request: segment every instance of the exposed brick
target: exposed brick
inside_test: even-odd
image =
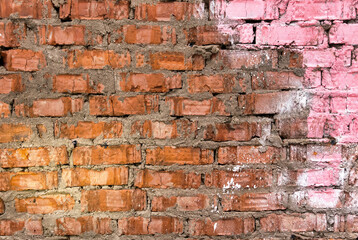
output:
[[[138,189],[134,190],[133,189],[127,190],[106,190],[102,189],[100,190],[94,190],[82,191],[81,202],[81,207],[82,211],[91,212],[95,212],[99,211],[106,212],[128,211],[132,210],[144,210],[146,206],[146,193],[143,191]]]
[[[0,75],[0,94],[7,94],[13,92],[21,92],[25,89],[24,88],[22,84],[22,80],[21,75],[17,74],[9,74],[5,75]]]
[[[5,22],[0,22],[0,46],[9,47],[18,47],[20,46],[20,42],[26,38],[26,29],[24,25],[22,24],[15,23],[11,22],[3,23]]]
[[[166,211],[170,209],[175,207],[177,204],[177,197],[175,196],[168,197],[162,196],[154,196],[152,201],[151,204],[151,210],[154,212],[161,212]]]
[[[89,185],[93,186],[100,185],[123,185],[128,183],[128,167],[110,167],[102,170],[90,169],[82,168],[66,169],[68,168],[62,170],[62,180],[66,186],[85,186]]]
[[[75,200],[68,194],[59,194],[55,195],[45,195],[38,197],[34,197],[21,199],[17,198],[15,200],[15,207],[17,212],[25,212],[35,214],[46,214],[51,213],[62,210],[64,211],[68,211],[72,210],[75,204]]]
[[[257,146],[239,146],[235,147],[220,147],[218,150],[218,163],[221,164],[259,164],[261,163],[266,164],[270,164],[285,159],[285,151],[281,149],[273,147],[268,147],[264,148]]]
[[[190,220],[189,225],[190,226],[189,233],[195,236],[201,235],[214,236],[228,236],[242,234],[252,233],[255,229],[255,220],[252,218],[227,218],[214,221],[208,218],[201,220]]]
[[[121,91],[130,92],[167,92],[172,89],[181,88],[182,84],[181,75],[165,76],[164,74],[158,73],[145,74],[141,73],[130,73],[128,77],[127,74],[121,74],[121,78],[119,82],[119,86]]]
[[[205,173],[205,185],[208,187],[214,187],[224,189],[236,189],[255,188],[259,188],[272,186],[272,185],[274,179],[272,171],[268,170],[258,169],[240,169],[240,171],[234,171],[214,170],[210,173]]]
[[[4,168],[23,167],[48,166],[53,166],[61,164],[68,164],[67,150],[65,146],[60,147],[44,147],[32,148],[4,149],[0,149],[0,167]]]
[[[168,217],[162,216],[154,216],[149,219],[141,217],[133,217],[121,219],[118,220],[118,226],[120,234],[129,235],[137,235],[158,234],[167,234],[176,233],[178,234],[183,232],[183,222],[177,218]]]
[[[40,70],[46,66],[46,60],[44,55],[41,51],[37,52],[31,50],[23,49],[13,49],[11,50],[3,51],[2,50],[1,55],[3,59],[6,70],[11,71],[27,71],[31,72]]]
[[[207,76],[203,75],[189,75],[187,80],[188,82],[188,89],[189,93],[198,93],[202,92],[219,93],[230,93],[234,91],[235,83],[236,80],[235,75],[231,74],[222,74],[218,75],[211,75]]]
[[[166,146],[163,148],[159,147],[152,149],[146,149],[146,164],[153,165],[169,165],[173,164],[186,165],[197,165],[208,164],[213,163],[214,159],[214,151],[205,149],[185,147],[174,147]]]
[[[302,213],[304,214],[294,213],[292,214],[270,214],[260,219],[261,231],[266,232],[300,232],[321,231],[325,231],[327,228],[326,215],[324,214]]]
[[[1,219],[0,222],[0,236],[11,236],[17,233],[18,232],[25,230],[25,233],[29,235],[42,235],[43,233],[42,221],[40,220],[34,220],[30,219],[26,220],[14,219]]]
[[[204,59],[202,55],[195,55],[191,57],[186,57],[184,53],[180,52],[157,52],[153,53],[150,53],[150,63],[153,70],[158,70],[162,69],[167,70],[202,70],[205,66],[204,67],[205,64]]]
[[[57,75],[53,77],[53,91],[55,92],[66,93],[103,93],[104,87],[104,85],[100,83],[99,84],[95,84],[90,81],[89,76],[88,74],[78,75],[74,75],[64,74],[62,75]]]
[[[305,83],[304,82],[304,78],[300,76],[298,76],[293,72],[285,72],[282,71],[278,72],[264,72],[254,73],[252,76],[252,89],[255,90],[275,90],[298,89],[303,88]]]
[[[3,214],[5,211],[5,206],[4,202],[0,197],[0,214]]]
[[[184,189],[188,188],[192,188],[197,189],[201,184],[201,176],[192,172],[187,173],[183,171],[156,171],[145,169],[146,170],[141,170],[136,174],[134,186],[141,188],[180,188]]]
[[[70,69],[82,68],[85,69],[103,69],[109,67],[114,69],[123,68],[129,66],[131,62],[131,58],[129,52],[123,53],[117,53],[112,50],[75,50],[71,51],[68,51],[67,60],[68,65]]]
[[[308,127],[307,118],[294,118],[296,119],[290,118],[279,118],[281,119],[277,119],[276,123],[278,127],[279,131],[279,135],[284,138],[293,139],[295,139],[306,138],[308,134]]]
[[[72,139],[77,138],[94,139],[101,136],[105,139],[116,138],[121,137],[123,131],[123,127],[122,123],[117,121],[105,122],[90,122],[80,121],[75,125],[57,122],[55,125],[55,136],[59,138],[65,138]]]
[[[39,190],[52,189],[57,187],[58,183],[57,172],[16,172],[18,173],[12,172],[3,172],[0,176],[0,191],[5,191],[12,190],[16,191],[29,190]]]
[[[245,193],[239,196],[233,195],[223,195],[221,203],[224,211],[265,211],[280,210],[285,209],[284,202],[284,198],[282,195],[274,193]]]
[[[209,207],[209,200],[208,196],[201,194],[197,194],[199,195],[189,196],[173,196],[169,197],[159,196],[160,197],[155,196],[152,201],[152,211],[162,212],[175,207],[180,211],[194,211],[203,210]]]
[[[112,96],[108,97],[104,96],[96,96],[90,97],[89,104],[90,102],[90,115],[113,116],[119,116],[137,114],[147,114],[159,111],[159,100],[158,96],[152,95],[136,95],[138,96],[128,97]]]
[[[164,44],[169,43],[176,44],[176,34],[175,29],[169,26],[163,26],[165,27],[157,26],[152,26],[148,25],[140,26],[131,25],[127,25],[123,27],[124,41],[129,44]]]
[[[76,218],[67,217],[56,219],[56,223],[55,234],[58,235],[68,235],[72,236],[75,235],[79,235],[83,233],[92,232],[96,234],[109,234],[113,232],[111,225],[111,218],[99,218],[91,216],[83,216]]]
[[[174,2],[160,2],[151,5],[149,4],[141,4],[135,8],[135,19],[139,20],[156,21],[169,21],[173,18],[179,21],[195,18],[199,18],[199,19],[203,18],[202,13],[203,8],[204,10],[204,4],[200,3],[175,2]]]
[[[354,215],[347,215],[346,219],[346,223],[345,226],[347,227],[345,227],[347,232],[358,232],[358,217]]]
[[[0,3],[0,17],[3,18],[8,18],[12,16],[16,16],[18,18],[36,18],[34,19],[46,18],[51,17],[52,4],[51,1],[45,0],[1,0]]]
[[[263,67],[271,68],[276,67],[278,59],[277,52],[272,50],[251,51],[235,50],[223,50],[222,52],[221,50],[216,58],[216,60],[224,66],[231,69],[252,69],[256,68]]]
[[[165,102],[169,105],[170,111],[170,115],[182,116],[187,115],[208,115],[212,114],[221,115],[230,115],[225,105],[224,101],[218,98],[214,97],[210,99],[202,100],[201,101],[188,99],[183,97],[167,97]]]
[[[189,120],[183,119],[175,120],[167,122],[146,120],[144,121],[136,121],[132,124],[131,131],[131,136],[139,134],[141,138],[169,139],[182,138],[190,137],[191,136],[196,135],[197,127],[197,122],[193,122]]]
[[[141,153],[139,145],[121,145],[117,146],[110,146],[106,147],[98,146],[84,146],[78,147],[73,150],[73,165],[98,165],[121,164],[130,164],[137,163],[141,162]]]
[[[242,123],[235,124],[223,123],[217,123],[214,125],[208,125],[205,130],[204,133],[204,139],[206,140],[221,141],[247,141],[251,140],[253,136],[260,136],[259,132],[260,128],[257,123],[252,123],[244,122]]]
[[[60,19],[68,19],[66,18],[74,19],[86,19],[90,20],[105,19],[117,19],[115,20],[127,19],[129,16],[129,2],[125,1],[107,0],[98,2],[94,0],[83,1],[79,0],[70,0],[61,5],[60,6]]]
[[[0,125],[0,143],[24,141],[28,140],[31,136],[33,132],[31,128],[29,126],[22,124],[5,124],[5,123]]]
[[[5,103],[0,101],[0,118],[7,118],[11,115],[10,106],[9,104]]]
[[[64,27],[47,25],[49,26],[40,26],[39,29],[39,40],[40,44],[57,45],[85,45],[85,26],[79,25],[66,26]]]

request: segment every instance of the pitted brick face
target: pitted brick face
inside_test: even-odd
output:
[[[256,240],[303,239],[327,240],[356,239],[358,235],[358,169],[356,161],[358,154],[358,101],[357,18],[358,2],[354,0],[197,0],[183,1],[149,0],[0,0],[0,236],[9,239],[177,239],[252,239]]]

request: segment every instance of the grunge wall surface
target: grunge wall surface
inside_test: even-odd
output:
[[[187,1],[49,0],[0,0],[0,239],[11,239],[318,239],[356,239],[358,235],[358,147],[358,49],[357,0],[223,0]]]

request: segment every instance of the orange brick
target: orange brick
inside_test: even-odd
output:
[[[88,146],[78,147],[73,150],[73,165],[97,165],[120,164],[124,164],[141,163],[141,151],[139,145],[121,145],[119,146],[110,146],[106,147],[96,146]]]
[[[75,200],[68,194],[58,194],[56,195],[45,195],[38,197],[34,197],[22,199],[16,198],[15,201],[15,207],[17,212],[25,212],[35,214],[45,214],[52,213],[56,211],[68,211],[72,210],[75,204]]]
[[[13,50],[2,51],[1,55],[3,59],[6,70],[11,71],[27,71],[31,72],[40,70],[46,66],[46,62],[45,57],[41,51],[40,52],[36,52],[31,50],[21,49],[11,49]]]
[[[80,68],[87,69],[104,69],[105,67],[109,67],[114,69],[127,67],[130,65],[131,59],[129,52],[123,53],[117,53],[112,50],[74,50],[68,52],[67,61],[69,68],[72,69]]]
[[[29,126],[21,124],[1,124],[0,127],[0,143],[15,142],[20,141],[24,141],[28,140],[31,136],[33,132],[31,128]]]
[[[304,86],[304,81],[303,77],[298,76],[293,72],[273,72],[267,71],[269,72],[259,72],[252,75],[252,89],[255,90],[271,90],[292,89],[296,89],[303,88]]]
[[[257,123],[252,123],[245,122],[236,124],[222,123],[217,123],[214,125],[208,125],[204,132],[204,139],[206,140],[221,141],[249,141],[255,136],[260,136],[260,128]]]
[[[40,44],[57,45],[85,45],[85,26],[78,25],[66,26],[65,27],[59,26],[53,26],[49,25],[47,26],[40,26],[39,29],[39,40]]]
[[[185,147],[175,147],[165,146],[164,148],[158,147],[154,149],[146,149],[146,164],[153,165],[169,165],[173,164],[186,165],[196,165],[209,164],[213,163],[214,159],[214,151],[205,149]]]
[[[181,97],[168,97],[165,102],[169,105],[170,111],[170,115],[182,116],[189,115],[208,115],[212,114],[229,116],[231,114],[227,110],[226,106],[222,100],[215,97],[205,100],[197,101],[199,100],[192,100],[187,98]]]
[[[128,97],[112,96],[108,97],[104,96],[96,96],[90,97],[89,104],[90,102],[90,115],[111,116],[119,116],[137,114],[148,114],[154,112],[159,112],[159,97],[152,95],[136,95],[138,96]]]
[[[62,170],[62,179],[66,186],[85,186],[89,185],[93,186],[100,185],[123,185],[128,183],[128,167],[110,167],[102,170],[98,170],[82,168],[66,169],[68,168]]]
[[[66,18],[75,19],[86,19],[90,20],[103,19],[117,19],[115,20],[127,19],[129,16],[129,2],[127,1],[106,0],[102,1],[90,0],[86,1],[76,0],[72,0],[66,2],[60,6],[60,15],[59,13],[61,19],[68,19]]]
[[[175,196],[168,197],[160,196],[154,196],[152,201],[151,204],[151,210],[154,212],[163,212],[175,207],[177,204],[177,197]]]
[[[192,122],[186,119],[178,119],[180,120],[175,120],[167,122],[146,120],[144,121],[136,121],[132,124],[131,131],[131,135],[134,136],[138,134],[142,138],[168,139],[181,138],[185,138],[196,135],[197,127],[197,122]]]
[[[145,169],[138,172],[136,176],[134,186],[141,188],[183,188],[181,189],[189,188],[193,188],[195,189],[199,187],[201,183],[201,176],[192,172],[190,173],[186,173],[183,171],[156,171]]]
[[[199,195],[191,196],[182,196],[178,197],[177,202],[178,206],[178,210],[183,211],[196,211],[205,209],[209,207],[209,200],[208,196],[201,194],[197,194]]]
[[[52,166],[62,164],[68,164],[67,150],[65,146],[60,147],[44,147],[30,148],[8,149],[0,149],[0,167],[4,168],[23,167],[48,166]]]
[[[18,173],[12,172],[3,172],[0,176],[0,191],[4,191],[13,190],[17,191],[28,190],[39,190],[52,189],[58,186],[57,172],[16,172]]]
[[[181,88],[182,84],[181,75],[175,75],[167,78],[164,74],[160,73],[142,74],[144,73],[131,73],[128,78],[127,74],[122,74],[119,82],[119,86],[121,91],[130,92],[168,92],[170,89]]]
[[[92,84],[90,81],[89,76],[88,74],[76,75],[62,74],[64,75],[57,75],[53,77],[53,91],[55,92],[66,93],[103,93],[104,87],[104,85],[100,83],[96,85]]]
[[[174,44],[176,43],[176,38],[175,29],[174,29],[169,26],[165,26],[161,28],[161,26],[149,26],[151,25],[143,26],[127,25],[123,27],[124,36],[124,40],[126,43],[133,44],[161,44],[170,43],[170,42]]]
[[[271,147],[267,147],[265,148],[257,146],[238,146],[236,147],[220,147],[218,151],[218,163],[221,164],[261,164],[259,163],[267,164],[274,163],[281,160],[285,159],[285,151],[279,148]]]
[[[69,236],[84,234],[82,233],[92,232],[96,234],[111,234],[113,231],[111,227],[111,218],[98,218],[90,216],[84,216],[76,218],[67,217],[56,219],[56,223],[55,234],[58,235],[71,235]]]
[[[284,200],[283,196],[275,193],[246,193],[239,196],[233,195],[223,195],[221,203],[224,211],[267,211],[280,210],[285,209],[284,204]]]
[[[0,197],[0,214],[3,214],[5,211],[5,206],[4,202]]]
[[[13,92],[22,92],[23,90],[22,80],[21,75],[17,74],[9,74],[5,75],[0,75],[0,94],[7,94]]]
[[[134,190],[103,190],[94,190],[82,191],[81,202],[82,212],[95,212],[99,211],[106,212],[106,211],[110,212],[138,210],[144,210],[146,206],[146,193],[143,191],[138,189]]]
[[[254,218],[249,217],[247,218],[227,218],[214,221],[208,218],[204,219],[194,220],[190,220],[189,223],[190,228],[189,233],[195,236],[207,235],[208,236],[228,236],[241,234],[245,234],[254,232],[255,228],[255,222]]]
[[[273,182],[273,175],[272,171],[260,169],[240,169],[240,171],[233,171],[215,170],[210,173],[205,173],[205,185],[208,187],[214,187],[224,189],[242,189],[253,188],[270,187]]]
[[[233,92],[235,85],[235,75],[231,74],[221,74],[219,75],[212,75],[208,76],[204,75],[189,75],[187,80],[188,82],[188,89],[189,93],[198,93],[202,92],[219,93],[229,93]]]
[[[195,55],[191,57],[185,57],[185,54],[180,52],[158,52],[154,53],[150,53],[150,63],[152,67],[152,69],[157,70],[163,69],[168,70],[201,70],[205,67],[205,63],[204,58],[200,55]]]
[[[25,24],[20,24],[11,22],[7,22],[7,23],[0,22],[0,46],[9,47],[19,47],[20,45],[20,41],[24,40],[26,37],[26,29],[24,25]]]
[[[170,234],[174,233],[178,234],[183,232],[183,222],[177,218],[161,216],[154,216],[150,218],[136,217],[131,217],[118,220],[118,227],[120,230],[120,234],[125,235],[136,235],[159,234]]]
[[[25,234],[32,235],[42,235],[43,233],[42,221],[40,220],[34,220],[30,219],[26,220],[14,219],[13,220],[7,219],[1,219],[0,222],[0,236],[11,236],[17,233],[18,232],[25,230]]]
[[[16,18],[33,18],[37,19],[51,17],[52,4],[51,1],[45,0],[4,0],[0,1],[0,18],[7,18],[11,16],[12,15],[16,16]]]
[[[72,139],[77,138],[94,139],[100,136],[106,139],[113,138],[118,138],[122,135],[123,129],[122,123],[117,121],[107,122],[88,122],[80,121],[75,125],[63,123],[55,123],[55,136],[59,138],[65,138]]]
[[[11,114],[10,109],[10,105],[6,103],[0,101],[0,118],[8,118]]]

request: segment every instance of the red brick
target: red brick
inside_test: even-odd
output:
[[[96,146],[84,146],[78,147],[73,150],[73,165],[99,165],[122,164],[126,164],[141,163],[141,154],[140,145],[120,145],[118,146],[110,146],[106,147]]]
[[[104,212],[110,212],[138,210],[144,210],[146,207],[146,193],[143,191],[138,189],[134,190],[106,190],[102,189],[100,190],[94,190],[82,191],[81,204],[82,212],[95,212],[99,211]]]
[[[354,215],[347,215],[346,220],[345,229],[346,231],[351,233],[354,232],[358,232],[358,217]]]
[[[13,92],[22,92],[24,88],[22,84],[22,80],[21,75],[17,74],[8,74],[6,75],[0,75],[0,94],[7,94]]]
[[[22,124],[1,124],[0,127],[0,143],[14,142],[23,141],[29,140],[29,139],[32,135],[33,131],[32,130],[29,126]]]
[[[46,18],[51,17],[51,13],[52,7],[51,1],[45,0],[1,0],[0,3],[0,18],[8,18],[13,15],[17,18],[36,18],[34,19]]]
[[[82,68],[85,69],[103,69],[109,67],[115,69],[122,68],[126,67],[130,65],[131,59],[129,52],[123,53],[118,53],[112,50],[74,50],[72,51],[68,51],[67,60],[68,65],[70,69]]]
[[[4,202],[0,197],[0,214],[3,214],[5,211],[5,206]]]
[[[25,220],[15,219],[9,220],[11,219],[3,219],[1,220],[0,221],[0,236],[11,236],[17,233],[18,232],[25,230],[25,234],[30,235],[42,235],[43,233],[42,221],[40,220],[35,220],[31,219]]]
[[[0,176],[0,191],[7,191],[12,190],[16,191],[29,190],[39,190],[52,189],[57,187],[58,183],[57,172],[16,172],[18,173],[12,172],[3,172]]]
[[[234,235],[252,233],[255,229],[255,220],[252,218],[227,218],[214,221],[209,218],[199,220],[190,220],[189,223],[190,228],[189,231],[190,235],[199,236],[205,235],[210,236],[230,236]]]
[[[63,164],[68,164],[67,150],[65,146],[60,147],[42,147],[32,148],[4,149],[0,149],[0,167],[4,168],[23,167],[50,166],[53,166]]]
[[[153,70],[162,70],[160,69],[169,70],[201,70],[205,67],[205,63],[204,59],[202,55],[195,55],[190,57],[186,57],[184,53],[180,52],[156,52],[154,53],[150,53],[150,63]]]
[[[96,234],[111,234],[113,231],[111,227],[111,218],[98,218],[90,216],[84,216],[76,218],[67,217],[56,219],[56,223],[55,234],[58,235],[79,235],[83,233],[92,232]]]
[[[177,120],[173,120],[168,122],[166,121],[152,121],[148,120],[142,121],[136,121],[132,124],[131,131],[131,136],[135,135],[140,134],[138,135],[142,138],[168,139],[185,138],[196,135],[197,127],[197,122],[192,122],[186,119],[181,119]]]
[[[278,72],[271,72],[267,71],[269,72],[262,72],[256,73],[252,75],[252,89],[255,90],[274,90],[299,89],[304,87],[304,81],[303,77],[298,76],[293,72],[286,72],[282,71]]]
[[[10,105],[6,103],[0,101],[0,118],[6,118],[10,117],[11,113],[10,109]]]
[[[75,200],[68,194],[58,194],[54,195],[45,195],[38,197],[34,197],[21,199],[17,198],[15,200],[15,207],[17,212],[25,212],[33,214],[46,214],[51,213],[62,210],[64,211],[68,211],[72,210],[75,204]]]
[[[231,74],[219,74],[217,75],[208,75],[210,76],[202,75],[189,75],[187,80],[188,84],[188,89],[189,93],[199,93],[203,92],[218,93],[232,93],[234,90],[236,80],[235,75]]]
[[[224,211],[264,211],[281,210],[285,209],[284,202],[284,198],[282,195],[274,193],[245,193],[239,196],[233,195],[224,195],[222,198],[221,203]]]
[[[154,95],[136,95],[138,96],[128,97],[112,96],[108,97],[104,96],[96,96],[90,97],[89,103],[90,105],[90,115],[111,116],[119,116],[137,114],[141,114],[141,115],[153,113],[159,111],[159,97]]]
[[[235,26],[237,27],[227,26],[221,24],[218,26],[199,26],[193,27],[184,32],[188,42],[197,45],[222,44],[228,45],[238,43],[252,43],[254,39],[253,25],[250,24],[240,25]]]
[[[89,74],[77,75],[73,75],[66,74],[62,75],[57,75],[53,77],[53,91],[55,92],[66,93],[103,93],[104,87],[104,85],[100,83],[96,84],[92,83],[89,78]]]
[[[141,188],[164,188],[162,189],[171,188],[180,188],[184,189],[188,188],[192,188],[197,189],[201,184],[201,176],[192,172],[186,173],[183,171],[156,171],[145,169],[146,170],[141,170],[136,174],[134,186]]]
[[[199,18],[200,19],[204,17],[202,13],[204,9],[204,5],[199,3],[175,2],[159,2],[154,5],[146,4],[141,4],[135,8],[135,19],[139,20],[156,21],[170,21],[172,17],[178,21],[195,18]]]
[[[214,170],[210,173],[205,173],[205,185],[208,187],[214,187],[224,189],[235,189],[256,188],[267,187],[272,186],[273,180],[273,175],[272,171],[260,169],[240,169],[240,171],[234,171]]]
[[[26,29],[24,25],[22,24],[15,23],[11,22],[3,23],[5,22],[0,22],[0,46],[9,47],[19,47],[20,45],[20,41],[24,40],[26,37]]]
[[[257,28],[256,35],[256,43],[262,45],[277,45],[302,46],[318,45],[323,44],[325,36],[324,29],[321,27],[303,27],[296,25],[262,25]]]
[[[229,116],[230,114],[227,109],[223,100],[214,97],[210,99],[202,100],[193,100],[183,97],[167,97],[165,102],[169,105],[170,111],[170,115],[182,116],[189,115],[208,115],[213,114]]]
[[[278,57],[277,52],[272,50],[251,51],[237,50],[224,50],[219,52],[216,58],[223,66],[224,67],[232,69],[249,69],[265,67],[270,68],[277,66]]]
[[[95,123],[95,122],[80,121],[76,124],[58,123],[58,121],[55,125],[55,136],[59,138],[65,138],[72,139],[77,138],[94,139],[101,136],[105,139],[116,138],[121,137],[123,130],[123,126],[121,122],[114,121],[108,122],[99,122]]]
[[[174,233],[178,234],[183,232],[183,222],[177,218],[168,217],[162,216],[154,216],[150,218],[136,217],[131,217],[118,220],[119,233],[123,235],[138,235],[159,234],[170,234]]]
[[[11,49],[13,50],[2,51],[1,55],[3,59],[6,70],[11,71],[27,71],[31,72],[40,70],[46,66],[46,60],[44,55],[41,51],[37,52],[31,50],[23,49]]]
[[[90,0],[86,1],[76,0],[69,0],[60,6],[60,15],[59,13],[61,19],[68,19],[66,18],[75,19],[86,19],[90,20],[103,19],[117,19],[115,20],[127,19],[129,15],[129,2],[127,1],[106,0],[102,1]]]
[[[308,133],[308,129],[307,118],[281,118],[276,120],[276,125],[278,129],[279,133],[280,136],[284,138],[290,139],[294,139],[307,138]]]
[[[123,185],[128,183],[128,167],[110,167],[102,170],[100,169],[97,170],[95,169],[78,168],[70,169],[67,168],[62,170],[62,179],[65,185],[70,187],[77,186],[84,186],[91,185],[89,186],[108,185]]]
[[[151,210],[154,212],[163,212],[175,207],[177,204],[177,197],[175,196],[168,197],[160,196],[154,196],[152,201],[151,204]]]
[[[181,75],[175,75],[167,77],[164,74],[160,73],[142,74],[144,73],[129,73],[129,78],[127,74],[121,74],[119,85],[119,90],[126,92],[167,92],[173,89],[177,88],[181,88],[182,84]]]
[[[61,27],[63,26],[53,26],[49,25],[47,26],[40,26],[39,29],[39,40],[40,44],[57,45],[85,45],[85,26],[77,25],[67,26]]]
[[[260,136],[259,132],[260,128],[257,123],[252,123],[244,122],[242,123],[235,124],[223,123],[217,123],[214,125],[208,125],[204,132],[204,139],[206,140],[221,141],[249,141],[255,136]]]
[[[320,214],[306,213],[302,214],[296,213],[291,213],[289,214],[270,214],[260,219],[261,229],[262,232],[303,232],[320,231],[324,231],[327,229],[326,214]]]
[[[269,147],[271,146],[265,148],[257,146],[239,146],[235,147],[220,147],[218,150],[218,164],[259,164],[263,163],[264,164],[268,164],[275,163],[281,160],[285,159],[285,151],[279,148],[273,147]]]
[[[160,197],[155,196],[152,201],[152,211],[157,212],[167,211],[167,210],[175,207],[180,211],[195,211],[207,209],[209,206],[209,200],[208,196],[201,194],[197,194],[199,195],[189,196],[173,196],[169,197],[159,196]]]
[[[124,41],[129,44],[164,44],[169,43],[176,44],[176,35],[175,28],[168,26],[163,26],[161,29],[161,26],[155,26],[145,25],[139,26],[131,25],[127,25],[123,27]]]
[[[214,151],[212,150],[196,148],[186,147],[174,147],[166,146],[163,148],[159,147],[152,149],[146,149],[146,164],[151,165],[170,165],[174,164],[183,165],[197,165],[208,164],[213,163],[214,159]]]

